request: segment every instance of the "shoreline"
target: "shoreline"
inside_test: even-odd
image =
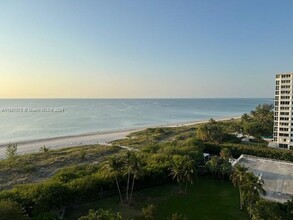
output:
[[[56,137],[35,139],[33,140],[27,140],[15,142],[8,142],[0,143],[0,159],[5,158],[5,154],[6,146],[10,143],[17,144],[18,148],[17,152],[20,154],[39,152],[39,149],[44,146],[50,149],[54,149],[70,147],[76,147],[80,146],[97,144],[106,145],[112,145],[108,142],[124,138],[131,133],[138,131],[144,130],[148,128],[169,127],[175,127],[190,126],[205,123],[210,120],[203,119],[205,120],[200,120],[185,122],[180,122],[167,124],[151,125],[140,127],[129,128],[97,132],[90,132],[82,134],[62,136]],[[238,119],[242,116],[229,116],[231,117],[219,118],[215,118],[216,121],[225,121],[233,119]]]

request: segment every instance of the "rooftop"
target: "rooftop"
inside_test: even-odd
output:
[[[283,161],[264,158],[247,155],[241,155],[233,164],[233,166],[238,163],[245,166],[257,176],[261,176],[264,182],[264,188],[266,191],[266,195],[262,197],[270,200],[282,203],[287,202],[285,201],[290,200],[293,195],[293,163]]]

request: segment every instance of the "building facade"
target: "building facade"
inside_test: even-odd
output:
[[[275,142],[279,148],[285,148],[290,149],[291,145],[293,148],[293,118],[292,114],[293,92],[293,73],[286,73],[282,74],[276,74],[275,87],[274,120],[274,132],[273,137]]]

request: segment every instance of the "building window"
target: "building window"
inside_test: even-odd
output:
[[[291,80],[281,80],[282,85],[284,83],[291,83]]]
[[[278,129],[281,131],[288,131],[290,129],[286,128],[281,127],[281,128]]]
[[[279,144],[279,148],[288,148],[288,145],[286,144]]]
[[[290,94],[290,91],[286,90],[285,91],[281,91],[281,94]]]
[[[288,121],[290,119],[287,117],[280,117],[280,120],[284,121]]]
[[[281,75],[281,78],[290,78],[291,76],[291,74],[285,74]]]
[[[279,133],[279,136],[282,137],[289,137],[289,134],[285,133]],[[286,140],[285,139],[285,141],[286,141]]]

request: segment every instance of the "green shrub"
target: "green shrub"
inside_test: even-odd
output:
[[[204,143],[204,152],[212,154],[219,154],[221,150],[225,148],[229,149],[231,153],[234,158],[238,158],[241,154],[246,154],[255,156],[262,157],[279,160],[283,160],[293,162],[293,151],[290,151],[282,149],[278,149],[266,147],[260,147],[252,145],[248,145],[230,144],[225,144],[217,145],[209,143]]]
[[[0,200],[0,219],[3,220],[27,220],[29,219],[24,210],[18,203],[8,200]]]
[[[6,155],[7,159],[14,159],[17,155],[17,144],[8,144],[8,146],[6,148]]]

